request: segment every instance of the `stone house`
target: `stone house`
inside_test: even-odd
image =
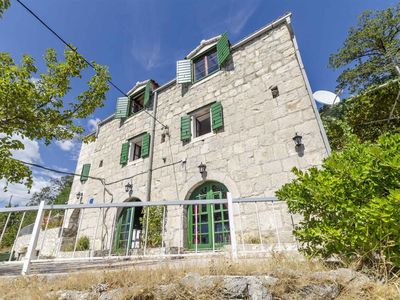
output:
[[[301,59],[291,22],[291,14],[287,14],[232,45],[225,34],[203,41],[182,60],[177,62],[177,78],[160,86],[152,79],[139,82],[127,93],[129,97],[122,97],[117,100],[115,114],[100,122],[94,142],[82,145],[76,169],[81,176],[74,179],[69,203],[100,203],[134,201],[158,201],[225,198],[228,191],[236,198],[263,196],[273,196],[275,191],[293,178],[290,171],[294,166],[303,169],[319,165],[330,151],[329,145],[318,113]],[[206,249],[211,247],[211,232],[218,246],[229,243],[230,238],[226,207],[217,204],[213,210],[214,226],[210,223],[211,213],[207,206],[194,212],[194,208],[168,207],[165,216],[164,246],[168,251],[175,248],[191,249],[195,245],[193,215],[199,219],[197,246]],[[144,211],[137,208],[133,212],[129,209],[103,209],[101,218],[97,209],[84,209],[79,235],[95,236],[91,248],[97,250],[136,248],[140,246],[138,233],[143,229],[139,220]],[[278,225],[286,240],[290,240],[291,228],[290,220],[285,204],[277,204],[274,213],[278,215]],[[244,232],[250,239],[254,226],[254,208],[235,206],[235,216],[240,212],[245,216]],[[270,207],[266,204],[259,207],[263,229],[272,231]],[[71,229],[77,221],[76,212],[74,218],[67,215],[64,226]],[[296,146],[293,139],[297,135],[302,137],[301,145]],[[100,219],[100,230],[95,230],[96,219]],[[87,176],[105,178],[103,182]],[[200,175],[199,166],[205,167],[205,171]],[[129,226],[131,213],[133,217],[133,226]]]

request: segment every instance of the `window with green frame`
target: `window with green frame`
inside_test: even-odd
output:
[[[226,244],[230,244],[230,236],[228,210],[227,204],[217,204],[213,205],[209,204],[203,204],[201,205],[190,205],[188,208],[188,247],[191,249],[206,249],[219,248]],[[195,190],[189,199],[203,200],[210,199],[226,199],[227,188],[223,184],[216,182],[206,182]]]

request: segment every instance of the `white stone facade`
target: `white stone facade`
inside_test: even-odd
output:
[[[329,146],[311,95],[290,25],[290,15],[286,15],[253,35],[232,46],[229,61],[216,73],[187,87],[172,82],[159,88],[157,92],[157,119],[169,128],[169,136],[162,142],[162,126],[156,122],[155,133],[151,137],[154,142],[150,201],[189,199],[191,192],[206,180],[217,181],[224,184],[235,198],[262,196],[273,196],[275,191],[292,179],[291,168],[297,167],[303,170],[320,164],[329,151]],[[95,142],[82,145],[75,173],[80,173],[84,164],[91,163],[90,176],[105,178],[109,193],[104,191],[101,181],[90,179],[82,184],[79,177],[74,178],[69,204],[77,204],[76,194],[82,191],[84,204],[93,198],[95,203],[122,202],[129,199],[124,187],[130,181],[133,185],[133,197],[146,201],[149,161],[151,156],[130,162],[125,166],[120,165],[121,145],[129,139],[144,132],[152,133],[152,119],[147,113],[142,111],[124,120],[111,118],[101,124]],[[180,138],[180,121],[182,116],[215,101],[220,101],[223,108],[224,129],[183,143]],[[273,212],[268,204],[261,204],[259,210],[261,225],[273,232],[277,223],[287,240],[291,240],[291,219],[284,204],[276,204]],[[184,213],[178,207],[167,210],[165,244],[166,248],[185,247],[186,231]],[[100,249],[101,238],[105,241],[109,240],[116,209],[109,209],[100,219],[100,228],[97,233],[95,249]],[[242,226],[249,236],[256,231],[253,203],[234,207],[236,216],[240,208],[244,219]],[[98,210],[86,209],[79,235],[93,236],[98,218]],[[292,139],[296,132],[303,136],[304,152],[298,153]],[[200,176],[198,166],[201,162],[207,166],[207,176],[205,180]],[[270,89],[277,85],[280,95],[274,99]],[[108,242],[104,242],[103,249],[109,248]],[[237,223],[236,228],[240,239],[239,227]],[[153,110],[149,108],[148,113],[153,114]],[[99,168],[100,160],[104,164]]]

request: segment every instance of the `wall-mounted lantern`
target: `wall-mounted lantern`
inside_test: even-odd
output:
[[[83,194],[82,192],[78,192],[76,195],[77,200],[79,200],[79,203],[82,204]]]
[[[198,166],[199,170],[199,171],[202,176],[203,178],[206,173],[206,165],[202,163]]]
[[[132,183],[127,183],[125,186],[125,191],[128,193],[132,193],[133,189],[133,187]]]
[[[300,135],[296,132],[295,137],[294,135],[293,140],[295,143],[296,148],[298,148],[302,146],[303,145],[302,140],[302,136]]]

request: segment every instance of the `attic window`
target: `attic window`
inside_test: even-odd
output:
[[[130,105],[130,111],[129,115],[132,115],[140,111],[144,108],[144,103],[145,93],[144,91],[139,94],[135,95],[131,98]]]
[[[194,81],[198,81],[207,76],[219,70],[218,60],[217,55],[217,48],[215,47],[198,57],[193,60],[194,80]]]

